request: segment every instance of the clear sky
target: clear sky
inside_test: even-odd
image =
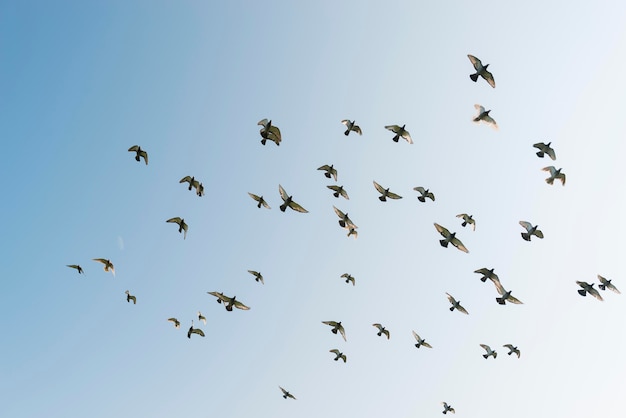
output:
[[[1,277],[0,412],[1,417],[297,417],[440,416],[442,400],[455,407],[457,417],[623,417],[626,365],[625,296],[603,291],[604,302],[578,296],[576,280],[595,282],[600,273],[626,292],[626,267],[623,254],[626,111],[626,3],[538,1],[512,2],[318,1],[1,1],[0,5],[0,118],[3,243]],[[504,286],[525,304],[499,306],[495,287],[473,272],[482,267],[494,268]],[[332,163],[351,199],[335,199],[319,166]],[[440,247],[434,221],[457,233],[470,253]],[[258,120],[269,118],[282,131],[282,144],[261,146]],[[474,71],[466,54],[478,56],[494,74],[496,88],[468,77]],[[208,291],[234,295],[252,309],[227,312]],[[310,213],[280,212],[279,183]],[[501,129],[471,123],[476,102],[488,108]],[[359,225],[356,241],[338,226],[333,204]],[[405,124],[415,143],[394,143],[384,125]],[[546,238],[522,241],[520,219],[538,224]],[[542,167],[564,168],[567,184],[547,185]],[[200,198],[177,181],[188,174],[203,182],[206,195]],[[552,142],[557,161],[537,158],[533,143]],[[403,196],[402,200],[379,202],[373,180]],[[320,321],[342,321],[348,336],[345,342]],[[181,216],[190,225],[186,240],[166,218]],[[461,301],[470,315],[449,311],[446,291]],[[359,124],[364,134],[343,136],[342,118]],[[461,227],[457,213],[473,213],[477,231]],[[418,202],[415,186],[430,188],[437,201]],[[138,144],[150,154],[147,166],[126,149]],[[248,192],[263,195],[273,209],[257,209]],[[115,278],[92,258],[108,258],[115,264]],[[193,319],[207,337],[185,337]],[[413,329],[434,347],[414,348]],[[497,359],[483,359],[482,342],[498,351]],[[392,332],[389,340],[376,336],[376,321]],[[347,354],[347,363],[332,361],[334,347]],[[520,348],[521,358],[506,355],[508,342]],[[261,271],[266,284],[257,283],[247,270]],[[354,288],[339,277],[345,272],[357,278]],[[283,400],[279,384],[299,398]],[[125,290],[136,296],[137,305],[126,303]],[[80,275],[67,264],[81,264],[86,274]],[[166,320],[172,316],[182,321],[179,330]],[[199,309],[207,319],[206,326],[196,319]]]

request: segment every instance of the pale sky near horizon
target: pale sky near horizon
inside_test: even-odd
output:
[[[457,417],[621,417],[626,361],[625,297],[605,290],[603,302],[578,295],[576,281],[596,282],[598,273],[626,292],[626,268],[622,251],[626,208],[621,181],[625,176],[626,4],[604,1],[588,4],[554,1],[532,1],[514,5],[497,2],[345,2],[51,1],[0,2],[0,136],[2,140],[3,240],[0,365],[0,417],[155,417],[440,417],[442,400],[455,407]],[[493,267],[505,287],[525,304],[499,306],[495,287],[473,271]],[[283,143],[261,145],[257,122],[266,117],[282,130]],[[439,246],[435,222],[457,233],[470,253]],[[494,75],[496,87],[468,78],[474,70],[466,54],[478,56]],[[208,291],[234,295],[252,309],[227,312]],[[280,212],[279,183],[310,213]],[[356,241],[338,226],[333,205],[346,212],[359,227]],[[476,102],[488,108],[501,129],[471,123]],[[415,143],[393,142],[384,125],[405,124]],[[538,224],[546,238],[522,241],[520,219]],[[543,166],[562,168],[568,183],[547,185]],[[206,196],[198,197],[178,181],[188,174],[203,182]],[[558,159],[537,158],[533,143],[551,141]],[[373,180],[404,198],[380,203]],[[149,153],[149,165],[136,162],[127,148],[137,144]],[[182,216],[190,227],[186,239],[165,219]],[[343,135],[342,119],[356,120],[364,135]],[[430,188],[437,200],[419,203],[414,186]],[[459,299],[470,315],[450,311],[446,292]],[[326,179],[317,168],[328,163],[338,169],[338,182]],[[347,342],[320,321],[343,321]],[[462,227],[457,213],[473,213],[477,231]],[[334,198],[327,184],[344,185],[351,199]],[[272,210],[258,209],[248,192],[264,196]],[[92,258],[108,258],[115,264],[115,278]],[[382,323],[392,333],[389,340],[377,336],[372,323]],[[414,348],[413,329],[434,348]],[[483,359],[482,342],[498,351],[498,358]],[[192,320],[207,336],[185,337]],[[347,363],[332,361],[334,347],[347,354]],[[522,357],[506,356],[508,342],[520,348]],[[261,271],[266,284],[257,284],[247,270]],[[339,277],[345,272],[357,278],[354,288]],[[283,400],[279,384],[299,398]],[[125,289],[137,297],[137,305],[126,303]],[[67,264],[80,264],[86,273],[81,276]],[[179,330],[166,320],[171,316],[182,321]],[[206,326],[197,320],[198,310],[207,318]]]

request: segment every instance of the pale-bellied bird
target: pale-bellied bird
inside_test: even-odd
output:
[[[337,180],[337,170],[332,166],[334,165],[329,165],[325,164],[317,169],[318,170],[325,171],[324,176],[327,178],[331,178],[331,175],[336,182]]]
[[[345,355],[337,349],[333,349],[328,351],[335,354],[335,356],[334,361],[339,361],[337,360],[342,359],[346,364],[347,360],[347,359]]]
[[[462,306],[460,305],[460,301],[455,300],[455,298],[449,294],[447,292],[446,294],[449,301],[452,305],[449,309],[450,311],[454,311],[454,309],[457,309],[458,311],[463,313],[467,315],[469,314],[467,310]]]
[[[375,181],[373,181],[374,186],[376,190],[382,195],[378,197],[380,201],[384,202],[388,199],[386,198],[395,199],[402,199],[402,196],[401,196],[389,191],[389,188],[384,188],[379,184]]]
[[[179,227],[178,232],[180,233],[184,231],[184,239],[186,239],[186,235],[188,230],[188,226],[185,222],[183,218],[177,217],[173,217],[175,218],[171,218],[166,221],[168,223],[174,223],[178,224]]]
[[[412,333],[417,342],[415,345],[415,347],[420,348],[420,346],[423,346],[428,348],[432,348],[432,346],[423,339],[414,331],[412,331]]]
[[[405,125],[400,126],[396,125],[389,125],[384,128],[395,133],[396,135],[391,139],[395,142],[398,142],[400,137],[404,138],[409,144],[413,144],[413,141],[408,131],[406,130],[405,129]]]
[[[202,183],[200,182],[198,186],[196,188],[196,192],[197,196],[202,197],[204,194],[204,188]]]
[[[526,229],[527,232],[525,232],[521,233],[522,238],[527,241],[531,241],[531,237],[534,235],[541,239],[545,238],[542,232],[542,231],[538,229],[538,225],[533,226],[530,222],[524,221],[519,221],[519,224]]]
[[[562,168],[557,169],[553,166],[543,167],[542,171],[549,171],[550,173],[550,177],[544,180],[549,184],[553,186],[554,180],[560,180],[563,186],[565,185],[566,181],[566,175],[563,173],[561,173]]]
[[[248,192],[249,196],[253,199],[258,202],[257,207],[257,208],[261,208],[261,206],[263,206],[268,209],[272,209],[271,208],[264,199],[263,196],[259,196]]]
[[[347,129],[344,133],[345,137],[349,135],[350,131],[353,131],[362,136],[362,132],[360,127],[355,124],[355,121],[346,120],[342,120],[341,123],[345,125]]]
[[[551,142],[550,142],[546,144],[544,143],[536,143],[532,146],[539,150],[536,154],[538,157],[543,158],[545,153],[546,154],[553,160],[557,159],[556,158],[555,152],[553,148],[551,148]]]
[[[432,200],[433,201],[435,201],[435,197],[433,193],[428,190],[430,189],[424,189],[423,187],[419,186],[420,187],[415,187],[412,189],[420,193],[422,195],[417,197],[420,202],[425,202],[425,199],[428,198]]]
[[[511,344],[506,344],[502,346],[505,347],[509,349],[510,351],[507,353],[509,356],[514,353],[516,354],[518,358],[519,358],[521,354],[519,349]]]
[[[586,296],[587,292],[588,293],[600,301],[604,301],[602,297],[599,293],[593,286],[595,284],[590,284],[586,282],[582,281],[576,281],[576,282],[582,289],[577,290],[578,293],[582,296]]]
[[[262,126],[260,133],[262,138],[261,142],[264,146],[268,139],[276,143],[277,146],[279,146],[282,140],[281,133],[278,127],[272,125],[272,121],[267,119],[263,119],[256,124]]]
[[[341,321],[338,322],[334,321],[322,321],[322,323],[333,327],[330,331],[334,334],[337,334],[338,331],[346,342],[347,341],[345,333],[345,330],[341,323]]]
[[[141,149],[141,147],[137,145],[134,145],[127,150],[130,152],[136,152],[135,160],[139,162],[141,157],[145,158],[144,159],[145,164],[148,165],[148,155],[146,151]]]
[[[456,233],[450,233],[448,229],[434,222],[435,229],[445,238],[443,240],[439,240],[441,246],[447,248],[449,243],[450,243],[455,247],[461,251],[468,253],[468,250],[458,238],[455,237]]]
[[[497,352],[491,349],[488,345],[484,344],[480,344],[481,347],[485,350],[486,350],[487,354],[483,354],[483,358],[486,359],[490,356],[493,356],[494,360],[497,356]]]
[[[462,227],[464,227],[469,224],[472,226],[473,231],[475,231],[475,228],[476,224],[474,218],[473,220],[473,215],[469,215],[465,213],[455,216],[458,218],[463,218]]]
[[[483,122],[488,125],[490,125],[493,129],[498,130],[498,126],[496,122],[489,114],[492,110],[485,110],[485,108],[479,104],[473,105],[478,112],[476,116],[472,120],[473,122],[478,123]]]
[[[598,279],[602,283],[597,286],[603,291],[607,289],[611,290],[616,293],[618,294],[622,293],[612,284],[610,279],[607,279],[600,275],[597,275]]]
[[[293,210],[302,213],[307,213],[309,212],[300,205],[294,201],[293,202],[292,196],[288,195],[284,189],[280,184],[279,189],[280,195],[284,203],[280,206],[280,210],[285,213],[286,208],[289,207]]]
[[[495,82],[492,74],[487,69],[490,64],[483,65],[481,61],[476,57],[472,55],[468,54],[469,59],[473,65],[476,73],[469,75],[472,81],[476,82],[479,76],[480,76],[488,82],[491,87],[495,88]]]
[[[103,265],[104,263],[104,271],[107,272],[111,272],[113,276],[115,276],[115,272],[114,265],[109,261],[111,260],[100,258],[96,258],[92,260],[102,263]]]

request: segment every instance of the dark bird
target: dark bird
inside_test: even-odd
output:
[[[377,336],[382,336],[380,335],[385,334],[387,337],[388,340],[390,338],[390,334],[388,330],[380,324],[379,323],[375,323],[371,325],[375,327],[379,330],[378,331]]]
[[[582,289],[577,290],[578,293],[582,296],[586,296],[587,292],[588,293],[600,301],[604,301],[602,297],[599,293],[593,286],[595,284],[590,284],[586,282],[582,281],[576,281],[576,282]]]
[[[248,270],[248,272],[254,276],[255,276],[255,280],[256,282],[260,282],[263,284],[264,284],[264,280],[262,275],[261,273],[256,271]]]
[[[428,348],[432,348],[432,346],[423,339],[414,331],[412,331],[412,333],[417,342],[415,345],[415,347],[420,348],[420,346],[423,346]]]
[[[389,188],[384,188],[379,184],[377,182],[373,181],[373,182],[375,189],[382,195],[378,197],[380,201],[384,202],[388,199],[386,198],[395,199],[399,199],[403,198],[401,196],[389,191]]]
[[[442,412],[443,414],[447,414],[447,412],[450,412],[454,414],[455,412],[454,408],[453,408],[445,402],[440,403],[443,405],[444,409]]]
[[[522,238],[527,241],[531,241],[531,237],[534,235],[541,239],[545,238],[542,232],[542,231],[538,229],[538,225],[533,226],[532,224],[526,221],[519,221],[519,224],[526,229],[527,232],[525,232],[521,233]]]
[[[536,148],[539,150],[536,154],[538,157],[543,158],[545,153],[546,154],[553,160],[557,159],[556,158],[555,152],[553,148],[551,148],[551,142],[550,142],[546,144],[544,143],[537,143],[532,146]]]
[[[341,123],[345,125],[347,129],[344,133],[345,137],[349,135],[350,131],[353,131],[362,136],[362,132],[360,127],[356,125],[355,126],[355,121],[346,120],[342,120]]]
[[[473,65],[476,73],[469,75],[472,81],[476,82],[479,76],[486,80],[492,88],[495,88],[495,82],[493,76],[487,69],[490,64],[483,65],[481,61],[476,57],[472,55],[468,54],[469,59]]]
[[[478,112],[476,116],[472,120],[473,122],[477,123],[483,122],[488,125],[490,125],[493,129],[498,130],[498,126],[496,122],[489,114],[492,110],[485,110],[485,108],[479,104],[473,105]]]
[[[180,233],[184,231],[184,239],[186,239],[186,234],[188,230],[188,226],[185,222],[183,218],[177,217],[173,217],[175,218],[171,218],[166,221],[168,223],[175,223],[179,225],[178,233],[179,232]]]
[[[550,177],[544,180],[549,184],[553,186],[554,180],[560,180],[562,184],[562,186],[564,186],[566,181],[566,175],[563,173],[561,173],[562,168],[557,169],[553,166],[543,167],[542,171],[549,171],[550,173]]]
[[[518,348],[514,346],[511,344],[506,344],[502,346],[505,347],[509,349],[510,351],[507,353],[509,356],[514,353],[516,354],[518,358],[519,358],[521,354]]]
[[[333,195],[336,199],[337,198],[341,195],[343,197],[347,200],[349,200],[349,197],[343,186],[331,185],[329,185],[326,187],[330,189],[334,192]]]
[[[391,139],[395,142],[398,142],[400,137],[404,138],[409,144],[413,144],[413,141],[408,131],[406,130],[405,129],[405,125],[400,126],[396,125],[389,125],[384,128],[395,133],[396,135]]]
[[[308,211],[301,206],[292,199],[292,196],[288,195],[281,185],[279,185],[279,189],[280,195],[284,203],[280,206],[280,210],[285,213],[286,208],[289,207],[293,210],[302,213],[308,213]]]
[[[115,272],[114,265],[109,261],[111,260],[100,258],[96,258],[92,260],[102,263],[103,265],[104,263],[104,271],[107,272],[111,272],[113,276],[115,276]]]
[[[199,183],[195,178],[194,176],[185,176],[178,182],[181,183],[185,183],[185,182],[189,183],[188,190],[191,191],[193,187],[197,189],[199,185]]]
[[[283,388],[279,386],[279,387],[283,394],[283,397],[284,399],[291,398],[295,400],[296,400],[295,396],[294,396],[286,390]]]
[[[173,318],[169,318],[168,321],[173,323],[175,327],[175,328],[179,329],[180,327],[180,322],[177,318],[171,317]]]
[[[439,240],[441,246],[447,248],[449,243],[450,243],[455,247],[461,251],[468,253],[468,250],[459,239],[455,237],[456,233],[450,233],[448,229],[434,222],[435,229],[445,238],[443,240]]]
[[[257,123],[262,126],[260,133],[262,138],[261,142],[264,146],[268,139],[276,143],[277,146],[279,146],[282,140],[281,133],[278,127],[272,125],[272,121],[267,119],[263,119]]]
[[[491,280],[495,283],[493,284],[500,283],[498,276],[494,273],[494,269],[480,268],[482,269],[475,270],[474,272],[483,276],[479,279],[483,282],[486,282],[487,278]]]
[[[476,224],[474,218],[473,220],[473,215],[469,215],[465,213],[455,216],[458,218],[463,218],[462,227],[464,227],[469,224],[471,225],[473,230],[475,231],[475,228]]]
[[[483,358],[486,359],[490,356],[493,356],[494,360],[497,356],[497,352],[491,349],[488,345],[484,344],[480,344],[481,347],[485,350],[486,350],[487,354],[483,354]]]
[[[417,197],[420,202],[425,202],[425,199],[428,198],[432,200],[433,201],[435,201],[435,197],[433,193],[428,190],[430,189],[424,189],[423,187],[419,186],[420,187],[415,187],[412,189],[420,193],[422,195]]]
[[[79,274],[84,274],[84,272],[81,266],[79,265],[68,265],[66,266],[77,270]]]
[[[351,275],[347,273],[345,273],[340,276],[341,278],[345,278],[345,283],[350,283],[351,281],[354,287],[355,284],[355,278]]]
[[[136,152],[135,160],[139,162],[141,157],[145,158],[144,159],[145,164],[148,165],[148,155],[146,151],[141,149],[141,147],[137,145],[134,145],[127,150],[130,152]]]
[[[616,293],[618,294],[622,293],[611,283],[611,280],[607,279],[600,275],[597,275],[598,279],[602,283],[597,286],[603,291],[607,289],[611,290]]]
[[[257,207],[257,208],[261,208],[261,206],[262,206],[268,209],[272,209],[271,208],[264,199],[263,196],[258,196],[249,192],[248,191],[249,196],[253,199],[258,202]]]
[[[333,166],[333,165],[328,166],[330,165],[325,164],[317,169],[318,170],[325,171],[324,176],[327,178],[331,178],[331,176],[333,177],[336,182],[337,180],[337,171]]]
[[[334,206],[333,207],[333,208],[335,212],[340,219],[338,222],[341,227],[344,228],[350,229],[350,228],[354,229],[358,228],[349,218],[347,213],[344,213],[340,210]]]
[[[335,356],[334,361],[339,361],[337,360],[342,359],[346,364],[347,360],[347,359],[345,355],[337,349],[333,349],[328,351],[335,354]]]
[[[450,295],[451,294],[446,293],[447,297],[449,301],[452,305],[449,309],[450,311],[454,311],[454,309],[457,309],[458,311],[463,313],[467,315],[469,314],[467,310],[462,306],[460,305],[460,301],[456,301],[455,298]]]
[[[189,330],[188,331],[187,336],[190,340],[192,334],[196,334],[202,336],[200,337],[205,337],[205,335],[203,331],[201,329],[193,327],[193,321],[192,319],[192,324]]]
[[[126,289],[125,294],[127,295],[126,298],[127,302],[133,301],[133,304],[136,304],[136,297],[130,294],[128,289],[127,291]]]
[[[322,323],[333,327],[330,331],[334,334],[337,334],[338,331],[346,342],[347,341],[345,333],[345,330],[340,321],[339,322],[333,321],[322,321]]]

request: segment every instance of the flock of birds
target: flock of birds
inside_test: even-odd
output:
[[[489,280],[493,283],[498,294],[495,301],[503,306],[508,302],[514,304],[523,304],[520,300],[513,296],[511,291],[505,289],[494,269],[485,267],[475,270],[483,283]],[[281,130],[266,118],[258,122],[262,145],[266,145],[268,140],[279,146],[282,140]],[[435,230],[444,238],[438,241],[443,248],[450,244],[462,252],[469,253],[469,251],[456,234],[438,223],[434,223]],[[489,64],[483,65],[478,58],[468,54],[469,61],[473,64],[475,72],[469,76],[475,83],[481,76],[491,87],[495,88],[494,77],[488,69]],[[207,293],[212,296],[230,312],[234,308],[245,311],[251,309],[233,296],[228,296],[221,292],[212,291]],[[279,184],[278,189],[282,203],[278,208],[284,213],[287,208],[300,213],[309,213]],[[349,218],[348,214],[333,206],[340,227],[348,231],[347,236],[358,237],[358,226]],[[543,240],[544,234],[537,226],[527,221],[518,222],[525,231],[520,233],[523,240],[530,241],[533,236]],[[477,115],[471,121],[486,124],[497,130],[498,126],[496,122],[490,115],[491,110],[486,110],[483,106],[476,104]],[[384,128],[394,133],[392,140],[397,143],[401,137],[410,144],[414,144],[406,125],[389,125]],[[374,189],[381,195],[377,198],[382,202],[401,199],[403,197],[373,180]],[[550,186],[558,179],[564,187],[567,175],[553,166],[548,166],[542,169],[551,175],[545,180]],[[552,161],[556,160],[556,154],[550,143],[534,143],[537,157],[543,158],[546,154]],[[582,288],[576,291],[582,296],[589,294],[599,300],[604,300],[598,290],[593,287],[595,283],[575,281]],[[198,197],[204,196],[204,185],[192,176],[185,176],[178,183],[188,183],[188,191],[194,189]],[[412,189],[418,193],[417,199],[424,204],[427,198],[435,202],[435,194],[428,189],[418,185]],[[321,321],[331,327],[332,334],[338,334],[347,342],[345,329],[341,321]],[[348,136],[352,132],[362,136],[362,131],[355,121],[346,119],[341,121],[345,128],[344,135]],[[598,275],[598,288],[602,291],[608,289],[616,293],[621,293],[610,280]],[[143,159],[148,166],[148,153],[138,145],[134,145],[127,150],[135,153],[135,160],[139,162]],[[167,223],[176,223],[185,240],[189,227],[182,217],[174,217],[166,220]],[[469,316],[468,310],[450,294],[446,293],[450,305],[449,311],[456,310]],[[334,166],[326,164],[318,168],[326,178],[333,178],[337,183],[338,171]],[[328,185],[334,197],[349,200],[349,194],[343,186]],[[461,227],[471,226],[475,232],[476,222],[471,214],[462,213],[456,216],[462,220]],[[272,209],[263,196],[247,192],[256,203],[257,208]],[[109,259],[101,258],[92,259],[103,265],[104,271],[115,275],[114,265]],[[430,344],[412,329],[416,349],[422,347],[433,348]],[[334,355],[333,360],[347,362],[347,356],[336,347],[328,351]],[[389,340],[391,335],[389,330],[379,323],[374,323],[378,336],[384,336]],[[195,327],[193,318],[187,333],[189,339],[193,334],[205,337],[203,330]],[[497,357],[497,352],[487,344],[479,344],[485,351],[484,358]],[[519,348],[509,343],[503,345],[508,351],[509,356],[514,354],[519,358],[521,354]],[[264,284],[264,277],[259,271],[248,270],[256,282]],[[340,276],[349,284],[356,285],[356,279],[348,272]],[[443,414],[455,413],[454,407],[443,401]],[[137,298],[126,289],[125,293],[127,302],[137,304]],[[283,398],[297,399],[288,391],[279,385]],[[182,324],[176,317],[166,319],[178,329]],[[83,268],[77,264],[71,264],[66,267],[76,269],[79,274],[84,274]],[[199,310],[196,319],[206,325],[206,319]]]

